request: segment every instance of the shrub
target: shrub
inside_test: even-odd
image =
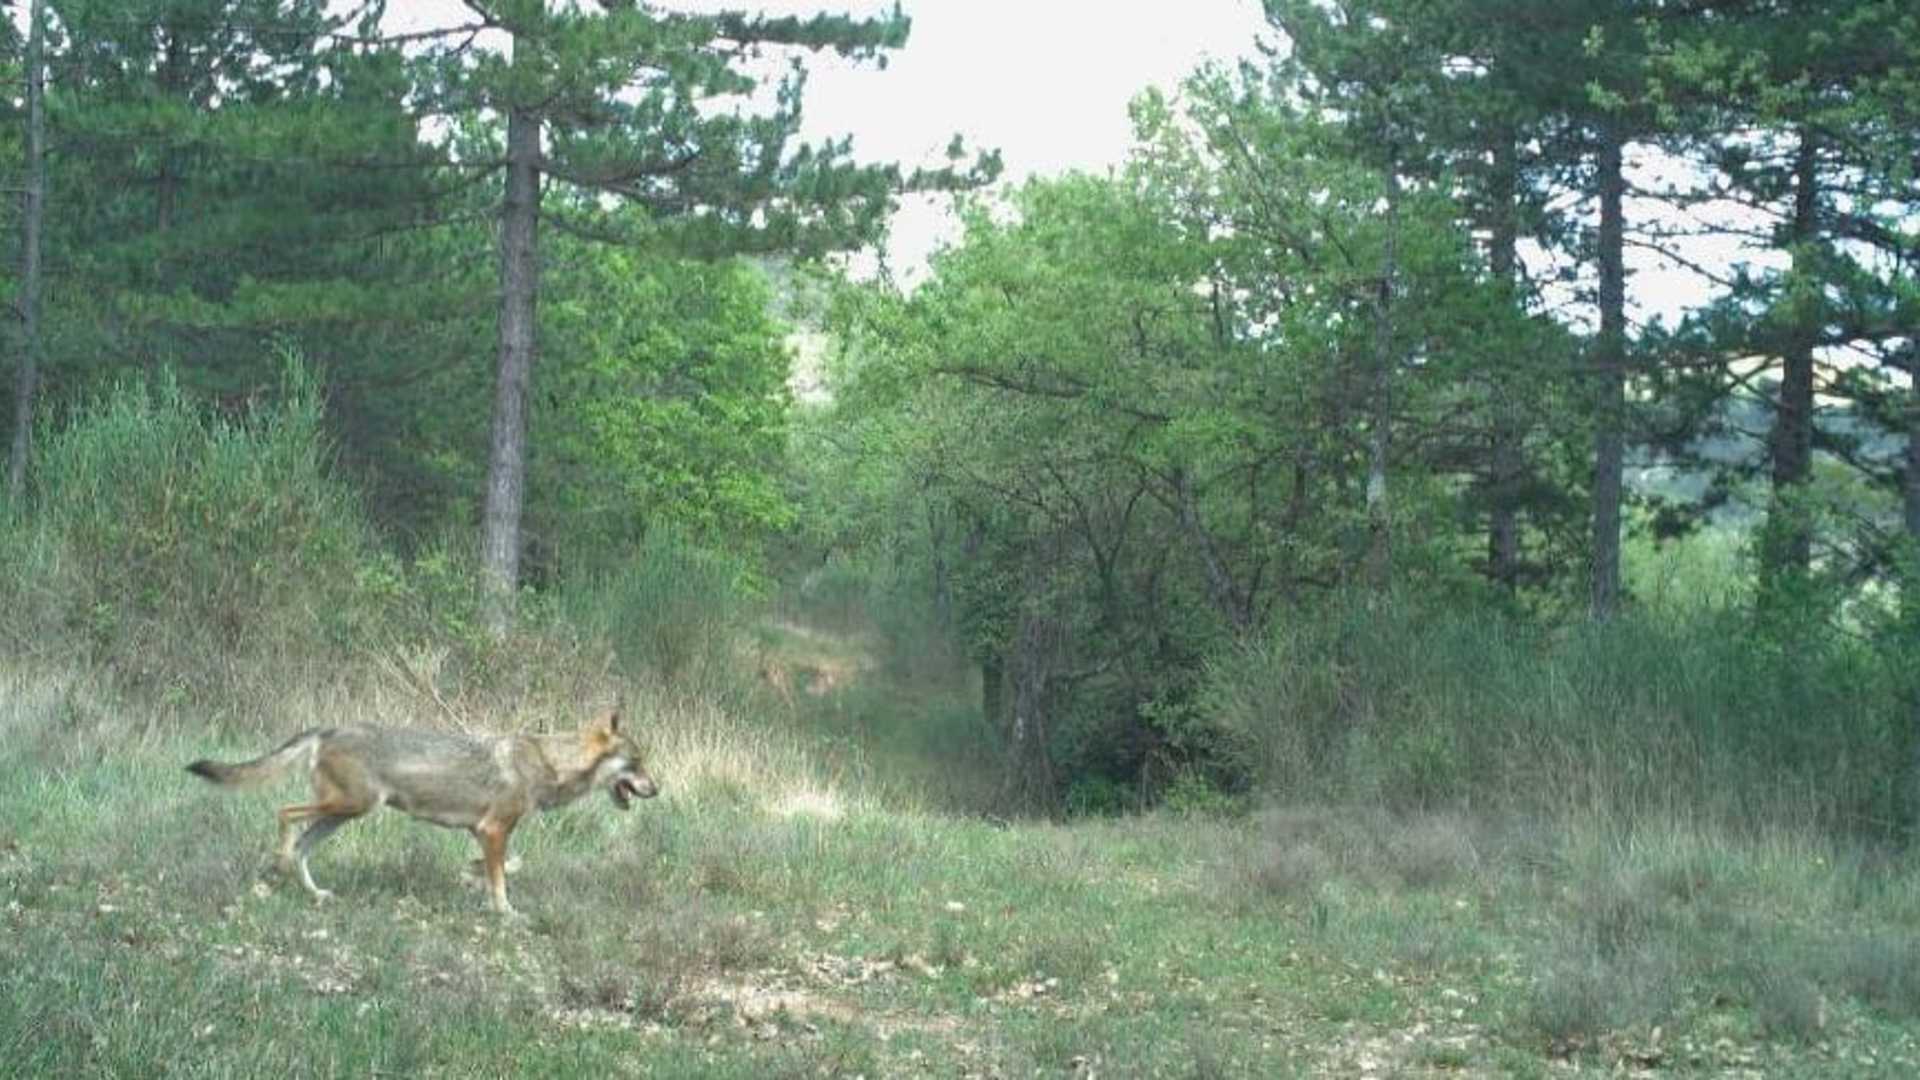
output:
[[[1416,606],[1393,596],[1335,603],[1317,614],[1296,613],[1270,636],[1211,664],[1194,714],[1225,731],[1220,744],[1241,748],[1262,786],[1296,800],[1363,800],[1405,809],[1464,803],[1528,813],[1704,816],[1748,825],[1813,819],[1822,826],[1853,830],[1897,820],[1902,675],[1888,658],[1845,636],[1810,628],[1792,652],[1756,646],[1752,627],[1737,610],[1687,609],[1627,613],[1604,625],[1581,623],[1555,630],[1483,606]]]
[[[672,528],[655,528],[625,562],[612,569],[587,574],[558,588],[558,613],[566,624],[609,643],[623,670],[630,675],[647,673],[679,688],[731,698],[745,685],[739,674],[744,663],[738,653],[745,635],[755,588],[747,565],[735,558],[695,544]]]
[[[345,652],[380,615],[377,596],[361,588],[364,570],[380,565],[370,530],[352,492],[331,474],[317,388],[297,363],[288,362],[277,402],[239,416],[217,414],[187,399],[170,374],[117,385],[43,436],[36,455],[31,498],[5,522],[0,548],[16,571],[5,581],[6,623],[16,638],[67,658],[81,657],[107,666],[121,681],[195,699],[215,688],[232,688],[252,673],[327,662]]]

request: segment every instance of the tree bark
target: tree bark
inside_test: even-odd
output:
[[[1055,704],[1054,685],[1063,644],[1063,631],[1057,619],[1047,612],[1024,610],[1021,615],[1012,656],[1012,694],[1003,723],[1006,749],[1005,797],[1008,805],[1029,809],[1051,811],[1058,800],[1050,756],[1049,735],[1050,714]]]
[[[926,505],[932,577],[932,600],[936,623],[942,631],[950,632],[954,625],[954,605],[947,547],[948,537],[948,515],[929,495]]]
[[[44,0],[34,0],[31,6],[27,59],[28,128],[26,149],[28,172],[22,218],[21,345],[16,371],[13,434],[8,471],[8,495],[16,502],[24,493],[27,461],[31,452],[35,397],[39,381],[42,243],[45,191],[44,72]]]
[[[195,104],[183,72],[186,66],[186,47],[182,39],[182,30],[175,25],[163,24],[161,30],[166,39],[163,58],[157,74],[162,94],[169,102],[192,108]],[[155,187],[155,232],[163,234],[171,231],[176,214],[180,177],[176,164],[176,153],[170,137],[159,146]],[[165,255],[157,251],[153,267],[156,275],[165,273]]]
[[[1390,154],[1385,174],[1387,229],[1376,296],[1373,353],[1369,395],[1368,472],[1365,493],[1367,532],[1366,576],[1369,586],[1376,591],[1385,590],[1391,581],[1392,532],[1388,494],[1388,466],[1391,440],[1392,376],[1398,360],[1394,355],[1393,305],[1397,279],[1397,244],[1399,185]]]
[[[1243,636],[1252,629],[1251,600],[1236,586],[1231,569],[1226,564],[1201,519],[1190,481],[1184,471],[1176,471],[1171,479],[1171,498],[1178,522],[1194,545],[1206,575],[1210,595],[1215,605],[1237,633]]]
[[[1488,489],[1488,578],[1496,585],[1512,591],[1519,579],[1520,537],[1515,491],[1522,469],[1520,446],[1522,426],[1507,377],[1496,369],[1490,387],[1492,399]],[[1517,273],[1517,197],[1518,179],[1516,135],[1504,130],[1493,146],[1494,165],[1490,183],[1490,267],[1495,281],[1502,287],[1514,287]]]
[[[1910,558],[1920,564],[1920,346],[1911,335],[1907,349],[1908,403],[1906,419],[1907,439],[1903,485],[1903,517]],[[1908,702],[1906,820],[1909,842],[1920,841],[1920,686],[1908,689],[1912,699]],[[1903,583],[1902,595],[1906,610],[1905,624],[1910,634],[1920,627],[1920,566],[1909,563],[1909,579]]]
[[[1818,148],[1811,134],[1803,131],[1794,164],[1794,208],[1791,222],[1792,292],[1798,294],[1787,300],[1794,308],[1781,356],[1782,378],[1771,437],[1772,501],[1763,572],[1768,576],[1805,575],[1811,564],[1812,527],[1806,507],[1795,500],[1795,491],[1811,478],[1814,399],[1814,341],[1818,331],[1817,312],[1801,309],[1808,283],[1818,272],[1811,247],[1817,237]]]
[[[981,708],[983,719],[995,731],[1001,730],[1004,723],[1006,670],[1004,655],[996,651],[981,662]]]
[[[1600,323],[1595,352],[1595,450],[1592,489],[1592,532],[1590,590],[1590,615],[1597,620],[1608,620],[1617,610],[1620,594],[1620,563],[1624,459],[1625,397],[1625,316],[1623,135],[1611,121],[1602,121],[1597,152],[1597,179],[1600,207],[1598,243],[1598,302]]]
[[[482,545],[482,567],[488,598],[488,622],[495,635],[504,635],[511,625],[520,558],[521,522],[527,459],[527,412],[532,369],[535,356],[538,277],[538,223],[540,180],[537,167],[542,125],[536,112],[515,106],[508,114],[506,189],[500,227],[500,299],[495,401],[493,408]]]
[[[1908,375],[1909,381],[1907,423],[1908,442],[1906,446],[1903,491],[1903,519],[1908,539],[1920,549],[1920,344],[1910,343],[1908,347]]]

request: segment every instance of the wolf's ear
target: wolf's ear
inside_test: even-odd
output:
[[[603,719],[601,725],[609,733],[618,734],[620,730],[621,719],[620,710],[616,708],[609,711]]]

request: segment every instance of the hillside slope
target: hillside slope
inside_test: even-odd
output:
[[[700,704],[644,699],[662,797],[624,816],[594,798],[532,821],[515,836],[517,920],[497,920],[461,881],[472,842],[389,813],[349,827],[314,862],[339,899],[319,907],[267,868],[274,807],[300,789],[222,794],[179,768],[202,754],[239,755],[258,746],[163,732],[82,675],[6,669],[0,684],[0,1070],[12,1075],[302,1075],[1013,1076],[1535,1075],[1635,1070],[1722,1075],[1909,1075],[1920,1063],[1920,883],[1909,864],[1783,835],[1732,841],[1677,828],[1623,835],[1440,815],[1401,819],[1363,810],[1273,809],[1239,821],[1168,817],[1011,825],[890,808],[857,780],[808,770],[809,752]],[[272,726],[289,729],[324,719],[296,704]]]

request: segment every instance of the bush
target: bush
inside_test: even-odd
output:
[[[15,570],[3,584],[7,629],[16,640],[46,653],[100,663],[125,682],[196,700],[215,687],[231,687],[255,674],[334,660],[380,618],[379,598],[362,588],[363,571],[380,563],[367,522],[352,492],[331,474],[318,392],[307,374],[289,362],[277,403],[239,416],[219,415],[189,400],[167,372],[150,381],[124,382],[76,411],[37,446],[31,496],[0,528],[0,551]]]
[[[734,557],[699,546],[671,528],[655,528],[626,562],[611,570],[588,574],[560,586],[557,599],[560,619],[580,631],[608,642],[626,674],[648,673],[675,686],[725,698],[733,696],[744,687],[740,652],[755,595],[748,566]]]
[[[1802,632],[1796,650],[1763,648],[1739,610],[1685,609],[1630,613],[1603,625],[1539,626],[1487,607],[1419,608],[1393,598],[1340,603],[1279,626],[1268,638],[1210,665],[1195,714],[1225,731],[1220,744],[1237,747],[1263,786],[1293,800],[1364,800],[1402,809],[1465,803],[1520,812],[1701,815],[1746,825],[1814,819],[1822,826],[1858,830],[1896,821],[1903,755],[1898,751],[1901,675],[1881,653],[1816,627]]]

